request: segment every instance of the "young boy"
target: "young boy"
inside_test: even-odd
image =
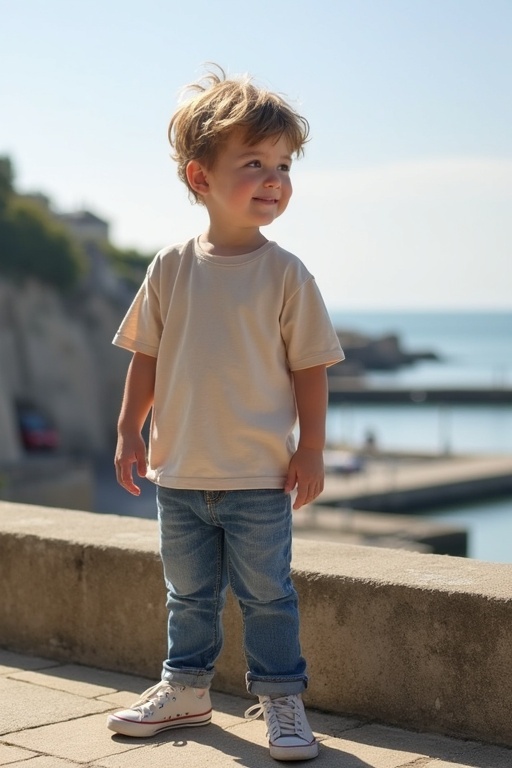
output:
[[[301,156],[308,134],[308,123],[277,95],[256,87],[249,79],[226,79],[222,70],[192,87],[196,95],[181,105],[170,122],[169,135],[179,173],[193,199],[207,207],[209,226],[198,238],[161,250],[148,268],[147,275],[113,342],[133,352],[120,415],[115,464],[119,483],[133,495],[141,492],[131,476],[133,467],[156,484],[164,574],[168,595],[168,659],[163,663],[162,680],[129,709],[109,716],[108,728],[128,736],[146,737],[168,728],[205,725],[211,720],[209,688],[222,644],[221,614],[229,584],[238,600],[243,614],[248,689],[260,699],[245,715],[266,717],[271,756],[282,761],[315,758],[319,748],[307,721],[301,695],[307,684],[306,665],[300,649],[297,595],[290,578],[291,518],[290,493],[296,488],[294,510],[314,500],[323,489],[323,452],[327,397],[326,368],[344,356],[313,277],[296,257],[265,238],[260,229],[285,212],[292,193],[290,171],[293,155]],[[141,430],[150,408],[152,413],[148,459]],[[298,416],[300,435],[295,447],[293,431]]]

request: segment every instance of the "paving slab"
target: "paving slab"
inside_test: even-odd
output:
[[[416,768],[439,768],[449,766],[453,768],[463,767],[484,768],[485,760],[490,760],[489,768],[512,767],[512,750],[488,745],[482,745],[477,742],[452,738],[438,734],[412,732],[389,726],[371,723],[343,734],[335,740],[343,752],[364,761],[369,765],[381,768],[396,768],[410,765]],[[349,759],[343,768],[351,768],[351,763]]]
[[[0,735],[21,732],[51,723],[58,723],[100,712],[106,712],[109,708],[107,703],[69,694],[65,692],[1,677],[0,682]]]
[[[3,744],[0,743],[0,766],[11,765],[21,761],[26,761],[33,757],[37,757],[37,753],[9,745]]]
[[[485,756],[476,752],[472,755],[468,756],[460,761],[428,760],[423,764],[415,765],[411,768],[508,768],[512,765],[511,760],[511,755],[498,750],[494,753],[489,753]]]
[[[106,685],[102,685],[100,681],[102,677],[97,669],[94,675],[90,675],[91,679],[87,679],[88,672],[84,668],[73,665],[64,665],[64,666],[41,671],[28,671],[16,672],[9,676],[9,679],[30,683],[51,689],[63,691],[87,698],[93,698],[103,695],[114,693],[117,689]]]
[[[106,727],[106,715],[102,713],[34,728],[13,734],[9,734],[5,737],[11,744],[37,752],[77,762],[82,764],[95,761],[118,753],[131,751],[143,742],[139,740],[118,740],[111,738],[112,734]]]
[[[270,764],[276,765],[269,756],[267,746],[254,739],[246,739],[237,734],[236,729],[223,729],[215,721],[207,727],[184,729],[162,735],[156,741],[151,739],[153,743],[131,752],[99,760],[94,764],[94,768],[155,768],[189,768],[193,766],[204,766],[224,768],[231,766],[244,766],[244,768],[262,768]]]
[[[10,675],[16,671],[32,670],[50,668],[59,666],[59,662],[42,658],[25,656],[8,650],[0,649],[0,675]]]
[[[11,766],[17,766],[20,768],[90,768],[90,764],[85,765],[61,759],[50,756],[37,756],[29,761],[17,762],[9,764]]]

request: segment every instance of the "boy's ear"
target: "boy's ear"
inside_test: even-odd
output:
[[[193,191],[200,195],[203,195],[207,193],[209,189],[209,185],[206,178],[205,168],[196,160],[190,160],[186,167],[186,176],[189,184]]]

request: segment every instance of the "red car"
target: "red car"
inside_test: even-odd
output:
[[[59,436],[57,430],[49,418],[41,411],[37,408],[32,406],[21,405],[17,407],[17,414],[19,430],[22,443],[24,447],[28,451],[52,451],[57,449],[59,445]]]

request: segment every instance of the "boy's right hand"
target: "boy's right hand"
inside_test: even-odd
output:
[[[146,447],[141,435],[139,434],[128,438],[119,434],[115,456],[115,463],[116,475],[118,483],[131,494],[136,496],[140,495],[141,491],[140,487],[135,484],[133,480],[133,466],[135,463],[138,476],[145,477],[147,470]]]

